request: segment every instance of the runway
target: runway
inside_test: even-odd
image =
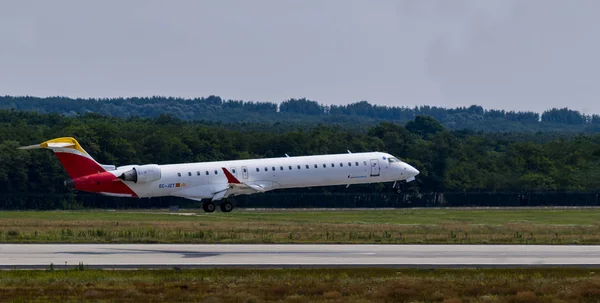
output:
[[[48,268],[52,262],[55,268],[72,267],[82,263],[90,268],[204,268],[227,267],[293,268],[302,267],[398,267],[402,268],[465,267],[520,267],[547,266],[600,267],[600,246],[507,245],[303,245],[233,244],[227,245],[217,244],[59,244],[0,244],[0,269],[21,269]]]

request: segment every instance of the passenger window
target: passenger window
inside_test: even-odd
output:
[[[354,163],[356,164],[354,165],[359,166],[359,163],[357,162]]]
[[[289,170],[292,170],[292,166],[288,166]]]
[[[204,172],[207,174],[205,175],[209,175],[209,171]]]
[[[323,168],[326,168],[326,164],[323,164]]]
[[[296,166],[298,167],[296,168],[301,169],[301,166],[299,165]]]
[[[243,168],[243,172],[246,173],[247,171],[247,169],[245,168]]]
[[[269,170],[268,169],[266,166],[264,169],[265,172]]]
[[[318,168],[317,164],[314,164],[314,168]]]
[[[188,176],[191,176],[193,174],[190,172],[188,172]]]
[[[335,166],[334,163],[331,163],[331,167],[334,167]]]
[[[197,171],[197,176],[200,176],[201,175],[200,171]]]
[[[348,162],[348,166],[352,166],[352,163],[350,162]]]
[[[177,173],[177,176],[180,177],[181,177],[181,173]]]
[[[280,170],[283,171],[284,167],[283,169],[283,166],[280,166]]]
[[[306,165],[306,169],[309,169],[309,165]]]
[[[258,168],[256,168],[256,171],[259,172],[261,170]]]
[[[275,167],[272,167],[272,171],[275,171]]]
[[[340,163],[340,167],[343,167],[343,163]]]
[[[365,167],[367,164],[367,162],[365,161],[363,163]]]
[[[232,173],[235,174],[236,172],[236,170],[234,169],[232,169]]]
[[[217,175],[218,173],[218,171],[216,170],[214,170],[214,174]]]

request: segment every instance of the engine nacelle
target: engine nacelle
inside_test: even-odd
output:
[[[146,165],[136,166],[129,170],[121,174],[118,178],[125,181],[131,181],[135,183],[144,183],[156,181],[161,178],[161,170],[159,165],[153,164]]]

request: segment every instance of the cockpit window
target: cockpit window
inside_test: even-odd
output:
[[[392,157],[390,157],[389,159],[388,157],[388,162],[391,163],[395,162],[399,162],[401,161],[396,158]]]

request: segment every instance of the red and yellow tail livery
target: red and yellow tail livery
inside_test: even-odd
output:
[[[52,150],[60,162],[71,179],[65,181],[65,185],[73,187],[78,190],[90,192],[121,196],[136,197],[137,195],[121,179],[106,170],[115,167],[108,165],[102,165],[97,162],[82,148],[77,140],[71,137],[62,137],[42,142],[44,143],[22,147],[19,149],[33,149],[42,148]]]

